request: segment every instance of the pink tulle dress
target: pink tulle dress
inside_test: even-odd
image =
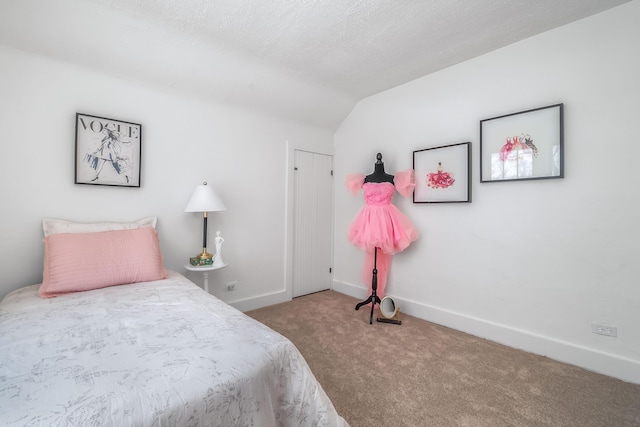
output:
[[[355,195],[361,187],[364,192],[365,204],[358,213],[348,228],[348,239],[354,245],[367,252],[363,274],[363,279],[370,287],[374,258],[374,248],[379,248],[377,256],[378,282],[377,295],[382,299],[390,265],[391,255],[403,251],[418,237],[417,231],[411,222],[391,201],[396,189],[402,196],[407,197],[411,195],[415,186],[415,173],[412,169],[394,174],[394,183],[386,182],[364,182],[366,176],[362,174],[355,174],[347,176],[347,188]]]

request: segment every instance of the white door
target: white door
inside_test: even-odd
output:
[[[300,150],[294,150],[294,213],[293,248],[293,297],[329,289],[331,284],[331,245],[332,241],[333,185],[332,167],[333,157],[329,155],[309,152]]]

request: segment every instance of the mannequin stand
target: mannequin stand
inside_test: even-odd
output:
[[[376,267],[377,263],[377,252],[378,248],[376,247],[374,250],[374,263],[372,273],[372,294],[365,300],[361,302],[356,305],[355,310],[359,310],[359,308],[366,304],[371,303],[370,325],[372,324],[373,318],[373,314],[376,303],[379,304],[381,303],[381,299],[377,295],[377,276],[378,272]]]

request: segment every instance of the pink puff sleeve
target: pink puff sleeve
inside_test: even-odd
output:
[[[354,196],[362,186],[364,182],[365,176],[364,174],[351,174],[346,176],[346,185],[349,190]]]
[[[415,187],[415,175],[413,169],[407,169],[409,170],[397,172],[394,177],[394,181],[396,190],[404,197],[409,197],[412,193]]]

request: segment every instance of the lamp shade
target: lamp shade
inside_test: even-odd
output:
[[[185,212],[202,212],[221,211],[225,211],[226,207],[214,189],[205,182],[203,184],[196,187],[185,209]]]

